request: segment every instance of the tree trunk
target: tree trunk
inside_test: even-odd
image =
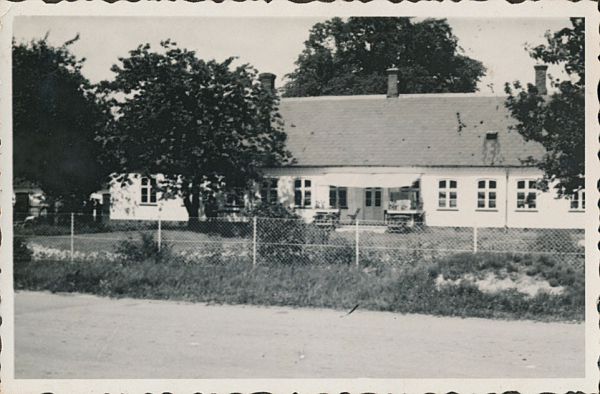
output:
[[[205,205],[205,213],[208,219],[209,218],[216,218],[218,215],[218,204],[214,196],[211,195],[206,198]]]
[[[184,197],[184,204],[186,208],[188,215],[188,227],[193,227],[199,225],[199,213],[201,197],[199,187],[195,185],[193,185],[189,194],[189,195]]]

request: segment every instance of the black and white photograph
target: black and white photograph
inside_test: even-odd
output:
[[[402,12],[348,14],[319,8],[315,15],[242,13],[187,14],[84,12],[17,12],[3,17],[2,78],[2,379],[5,393],[17,393],[57,390],[74,379],[88,392],[139,392],[101,383],[137,380],[322,379],[349,381],[340,387],[351,392],[353,379],[436,382],[429,390],[454,391],[445,379],[483,382],[477,392],[516,390],[596,390],[598,381],[597,272],[598,198],[597,181],[597,70],[597,17],[591,4],[565,4],[552,12],[536,4],[518,16],[515,9],[478,14]]]

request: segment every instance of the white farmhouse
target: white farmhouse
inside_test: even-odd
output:
[[[529,158],[540,158],[544,153],[542,146],[532,141],[527,142],[509,126],[515,122],[504,105],[505,97],[476,94],[419,94],[397,95],[397,69],[389,69],[387,95],[351,96],[334,96],[281,99],[280,110],[288,138],[287,148],[295,159],[294,165],[264,169],[265,181],[253,195],[268,201],[279,201],[295,210],[308,221],[334,212],[341,220],[388,221],[406,217],[411,221],[421,221],[430,226],[452,226],[584,228],[585,195],[582,190],[569,199],[557,198],[554,191],[543,192],[535,186],[543,173],[537,168],[526,163]],[[187,220],[187,214],[181,200],[160,201],[153,187],[153,180],[136,177],[131,185],[125,188],[112,186],[111,219],[156,219],[160,205],[163,220]],[[222,203],[223,211],[231,215],[253,199],[247,195],[224,195]],[[536,66],[536,83],[541,92],[546,92],[546,66]],[[260,76],[264,86],[274,90],[274,75],[265,73]]]

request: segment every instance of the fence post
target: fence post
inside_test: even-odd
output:
[[[355,224],[355,263],[358,268],[360,263],[359,260],[360,251],[359,248],[359,219],[356,219]]]
[[[473,230],[473,253],[477,253],[478,249],[478,229],[476,225],[474,225]]]
[[[159,212],[158,219],[157,238],[157,246],[159,253],[161,250],[162,236],[161,225],[161,221],[160,210]]]
[[[257,254],[257,218],[255,215],[253,218],[253,266],[256,266]]]
[[[71,212],[70,231],[70,261],[73,262],[74,260],[74,217],[75,217],[73,212]]]

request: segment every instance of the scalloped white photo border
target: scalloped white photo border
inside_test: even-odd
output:
[[[0,313],[2,320],[0,331],[2,347],[0,355],[0,392],[5,393],[185,393],[251,393],[260,392],[283,393],[436,393],[499,393],[509,391],[528,393],[582,391],[586,393],[597,393],[600,380],[598,361],[600,354],[600,334],[597,304],[600,288],[598,237],[599,219],[598,201],[599,159],[599,106],[598,93],[600,70],[598,58],[600,54],[599,15],[597,2],[588,1],[573,2],[545,0],[512,4],[502,0],[483,2],[464,1],[458,2],[404,2],[397,4],[383,0],[375,0],[367,3],[339,1],[331,3],[314,2],[306,4],[297,4],[291,1],[279,0],[268,3],[264,1],[229,2],[217,3],[207,1],[195,3],[185,1],[132,3],[121,1],[115,3],[78,1],[48,4],[35,0],[30,2],[14,3],[0,2],[0,226],[1,232],[0,257]],[[14,379],[14,301],[12,259],[12,166],[11,45],[14,18],[21,15],[61,16],[161,16],[168,22],[168,16],[265,16],[270,17],[293,16],[356,16],[487,17],[560,17],[573,16],[586,17],[586,192],[589,201],[596,201],[586,207],[586,251],[585,378],[577,379],[269,379],[125,380]]]

